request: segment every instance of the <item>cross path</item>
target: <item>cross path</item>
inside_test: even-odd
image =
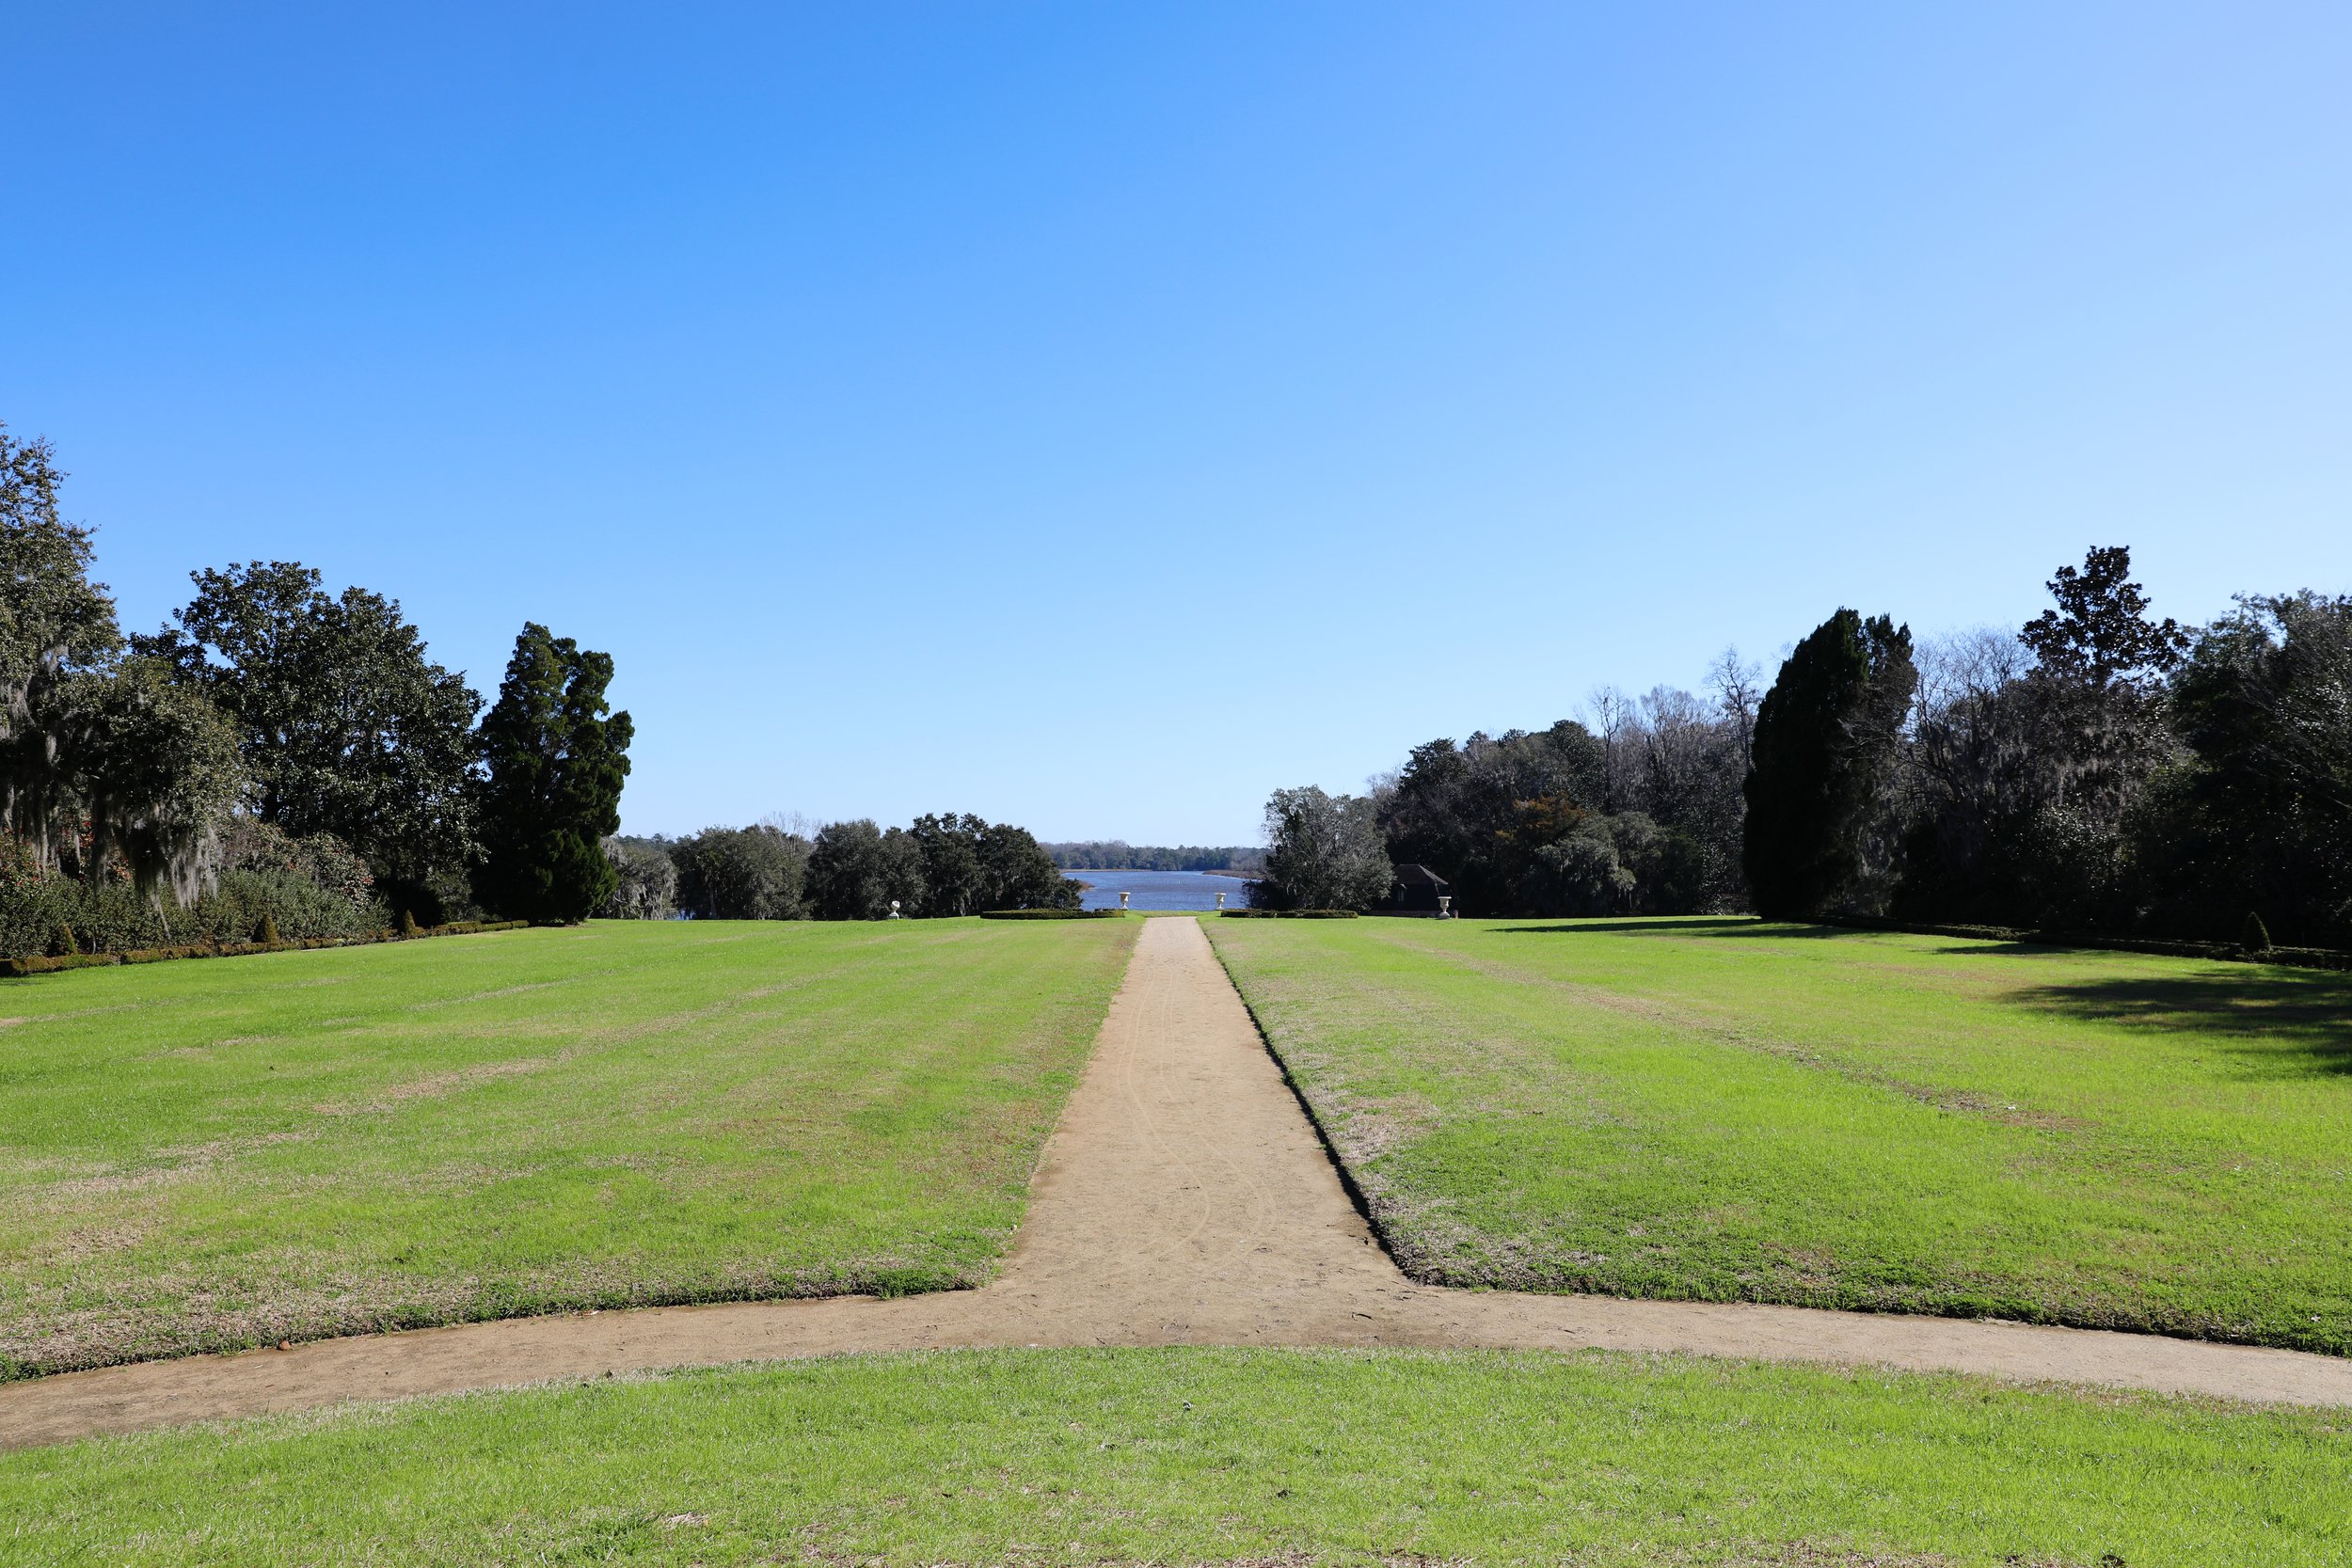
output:
[[[1954,1371],[2308,1404],[2352,1405],[2352,1361],[2302,1353],[2033,1325],[1735,1304],[1677,1303],[1448,1290],[1410,1282],[1375,1242],[1194,919],[1150,920],[1083,1077],[1049,1146],[1017,1245],[997,1280],[981,1290],[882,1300],[863,1297],[627,1310],[480,1323],[96,1370],[0,1386],[0,1446],[22,1446],[184,1421],[655,1369],[843,1353],[975,1347],[1210,1344],[1607,1349]]]

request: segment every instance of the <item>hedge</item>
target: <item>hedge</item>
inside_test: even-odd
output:
[[[0,959],[0,977],[21,977],[77,969],[197,958],[230,957],[371,944],[385,942],[508,930],[527,927],[528,921],[460,922],[419,930],[411,937],[388,929],[349,937],[318,937],[266,942],[205,943],[45,957],[40,956]]]
[[[1909,922],[1872,916],[1839,914],[1810,917],[1810,924],[1970,940],[1994,941],[2059,947],[2077,947],[2323,969],[2352,970],[2352,952],[2319,948],[2267,946],[2257,951],[2238,944],[2131,937],[1978,925]]]
[[[1358,911],[1347,910],[1291,910],[1244,909],[1221,911],[1223,918],[1351,919],[1359,917]]]
[[[127,882],[85,883],[73,879],[48,877],[17,880],[0,888],[0,955],[61,954],[62,947],[87,954],[202,945],[233,945],[257,942],[266,922],[281,939],[360,938],[388,928],[391,914],[378,900],[360,900],[323,888],[292,869],[269,868],[222,871],[215,887],[187,906],[143,897]]]
[[[1051,920],[1117,918],[1126,911],[1116,909],[1092,910],[1045,909],[1028,909],[981,911],[979,918],[1000,920]]]

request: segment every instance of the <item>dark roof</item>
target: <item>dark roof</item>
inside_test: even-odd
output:
[[[1426,884],[1441,887],[1449,885],[1445,879],[1438,876],[1424,865],[1416,863],[1398,863],[1393,867],[1396,882],[1406,885]]]

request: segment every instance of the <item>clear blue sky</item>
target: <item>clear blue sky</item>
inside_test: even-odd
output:
[[[1057,837],[1249,842],[1271,786],[1356,787],[1419,740],[1568,716],[1595,685],[1692,684],[1726,642],[1768,659],[1842,602],[1933,629],[2026,618],[2052,568],[2095,543],[2130,543],[2161,610],[2203,620],[2237,591],[2352,585],[2352,7],[2264,5],[1407,6],[1404,5],[661,7],[9,6],[5,133],[11,236],[0,249],[0,420],[56,440],[129,625],[159,623],[197,565],[290,557],[401,598],[441,657],[490,689],[526,617],[614,653],[639,736],[627,826],[673,832],[789,809],[823,816],[970,809]]]

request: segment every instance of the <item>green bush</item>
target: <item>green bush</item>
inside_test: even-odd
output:
[[[2240,939],[2240,946],[2249,954],[2267,953],[2272,947],[2270,936],[2259,913],[2249,911],[2246,917]]]
[[[1126,911],[1115,909],[1087,911],[1083,910],[1048,908],[981,911],[980,918],[1002,920],[1051,920],[1117,918]]]
[[[381,928],[356,936],[306,938],[272,944],[258,942],[213,942],[67,955],[0,958],[0,976],[18,978],[84,968],[149,963],[180,959],[247,956],[295,948],[307,950],[367,944],[397,939],[390,928]],[[420,930],[421,936],[477,934],[522,928],[531,923],[525,921],[458,922]]]
[[[420,927],[413,911],[404,909],[399,916],[399,933],[404,938],[412,938],[420,935]]]
[[[1359,918],[1358,911],[1347,910],[1293,910],[1244,909],[1221,911],[1223,918],[1349,919]]]
[[[358,937],[389,929],[389,915],[378,903],[358,904],[289,868],[222,871],[215,888],[188,906],[140,896],[127,881],[90,885],[70,878],[49,877],[0,885],[0,956],[62,955],[72,952],[105,953],[200,944],[215,946],[244,942],[272,920],[282,941]]]

